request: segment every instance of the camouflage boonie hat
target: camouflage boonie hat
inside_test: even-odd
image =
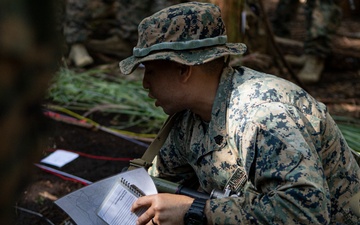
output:
[[[220,57],[227,55],[238,55],[243,54],[246,50],[246,46],[241,43],[227,43],[227,38],[225,25],[221,17],[221,13],[219,7],[213,4],[208,3],[190,2],[171,6],[162,10],[143,20],[138,27],[138,32],[139,36],[137,45],[133,50],[133,56],[126,58],[119,63],[121,72],[126,75],[131,73],[140,63],[153,60],[168,60],[187,65],[199,65]]]

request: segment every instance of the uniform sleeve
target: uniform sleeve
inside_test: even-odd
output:
[[[210,200],[213,224],[329,224],[330,200],[329,191],[319,155],[314,144],[321,138],[321,124],[319,119],[311,116],[306,117],[299,111],[291,106],[284,105],[279,103],[265,103],[255,109],[248,117],[246,125],[239,129],[235,138],[239,152],[246,152],[246,160],[245,165],[249,178],[248,185],[240,193],[238,197],[232,197]],[[314,128],[314,124],[319,127]]]

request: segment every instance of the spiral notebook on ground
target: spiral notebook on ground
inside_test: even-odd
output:
[[[132,213],[130,211],[132,203],[141,195],[149,195],[158,193],[156,187],[152,179],[144,168],[140,168],[121,173],[97,182],[73,192],[59,199],[55,203],[65,211],[74,221],[78,225],[92,225],[121,224],[136,224],[137,218],[145,209]]]

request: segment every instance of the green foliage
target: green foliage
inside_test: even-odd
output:
[[[336,122],[348,144],[352,149],[360,153],[360,120],[353,118],[337,116],[333,116]]]
[[[87,116],[93,112],[98,111],[106,113],[126,114],[130,119],[122,123],[120,128],[125,128],[133,126],[138,126],[152,130],[160,128],[167,116],[161,109],[154,106],[153,100],[148,97],[147,91],[143,89],[142,84],[140,80],[134,81],[127,80],[119,76],[109,75],[99,70],[90,70],[83,72],[76,72],[68,69],[62,68],[58,72],[54,78],[53,82],[49,89],[47,98],[55,104],[73,110],[87,111]]]

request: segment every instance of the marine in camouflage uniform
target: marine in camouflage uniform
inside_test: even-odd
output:
[[[123,46],[118,50],[128,57],[128,52],[132,51],[130,47],[135,45],[137,40],[137,24],[144,18],[160,8],[170,5],[170,1],[156,0],[136,0],[132,1],[126,0],[67,0],[65,9],[64,35],[69,48],[69,59],[78,67],[83,67],[92,64],[94,60],[86,48],[90,48],[89,39],[97,40],[96,45],[92,51],[99,51],[99,47],[105,53],[117,50],[112,48],[117,45]]]
[[[208,200],[207,205],[208,209],[207,220],[211,219],[208,224],[358,224],[360,218],[354,213],[358,208],[353,209],[349,204],[351,198],[360,192],[360,168],[339,129],[329,114],[325,105],[317,101],[305,91],[291,82],[275,76],[255,71],[246,67],[232,68],[225,62],[215,93],[205,93],[209,95],[216,94],[212,106],[210,122],[188,109],[179,111],[173,126],[153,165],[148,171],[152,175],[183,184],[195,179],[199,182],[201,189],[209,194],[215,189],[224,190],[227,186],[236,194],[229,197]],[[145,64],[144,84],[153,76],[162,76],[155,72],[153,66],[147,73],[147,65],[151,65],[153,60],[167,60],[190,66],[206,64],[230,55],[237,55],[245,52],[245,45],[226,43],[226,33],[219,8],[211,4],[191,3],[167,8],[142,21],[139,27],[139,40],[132,56],[120,62],[120,68],[123,74],[130,74],[140,62]],[[139,208],[142,202],[149,202],[152,196],[146,196],[139,199],[136,204]],[[157,99],[155,88],[156,83],[151,83],[150,94]],[[164,219],[161,215],[153,214],[153,221]],[[157,210],[150,207],[146,216]],[[177,74],[165,74],[171,77],[178,78]]]
[[[282,79],[246,68],[231,69],[226,67],[222,75],[212,113],[212,118],[208,125],[190,111],[185,111],[179,118],[160,152],[159,157],[150,174],[177,182],[183,182],[195,176],[199,178],[201,188],[210,194],[213,189],[224,190],[230,178],[240,170],[245,172],[247,181],[244,185],[233,191],[239,196],[210,200],[213,224],[334,224],[339,221],[345,224],[358,224],[359,218],[349,213],[348,198],[360,191],[360,171],[345,140],[324,105],[318,102],[300,88]]]
[[[136,45],[137,37],[137,27],[142,19],[163,8],[170,5],[172,1],[155,0],[131,0],[133,1],[125,0],[67,0],[65,16],[64,32],[67,44],[82,43],[87,41],[90,36],[97,36],[96,31],[104,28],[104,17],[107,17],[106,27],[108,28],[105,37],[109,37],[114,34],[118,34],[122,38],[130,42],[131,46]]]
[[[298,75],[299,79],[306,83],[315,83],[319,81],[324,68],[325,60],[331,53],[331,35],[335,34],[336,30],[341,22],[342,13],[338,0],[307,0],[305,7],[305,22],[306,36],[304,41],[305,65]],[[274,33],[279,36],[290,36],[290,22],[296,17],[298,8],[300,4],[298,0],[280,0],[274,13],[274,18],[272,21]]]
[[[331,37],[336,31],[341,22],[341,9],[339,6],[339,2],[335,0],[307,0],[305,7],[305,19],[306,37],[304,49],[305,53],[310,54],[317,55],[323,58],[327,57],[330,53],[331,47]],[[274,33],[279,36],[290,36],[290,22],[297,16],[296,12],[300,4],[299,0],[280,0],[274,13],[274,19],[272,20]]]
[[[0,123],[0,178],[2,182],[0,189],[0,224],[14,224],[15,205],[21,193],[32,177],[32,172],[35,168],[33,164],[39,160],[46,141],[46,134],[49,130],[48,125],[43,115],[41,104],[50,81],[57,67],[60,55],[57,49],[59,45],[57,40],[58,34],[54,31],[55,23],[54,13],[55,1],[45,0],[35,0],[30,2],[26,0],[5,0],[0,2]]]

